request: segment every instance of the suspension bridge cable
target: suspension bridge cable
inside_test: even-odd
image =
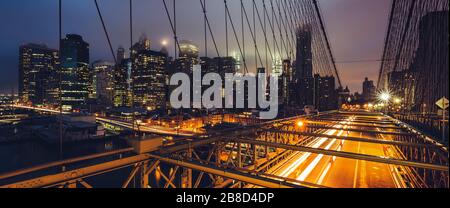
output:
[[[221,57],[216,42],[209,20],[206,14],[206,6],[202,0],[200,0],[200,3],[202,7],[204,14],[205,21],[209,31],[215,48],[217,55],[217,57]],[[205,41],[207,42],[207,40],[205,37]],[[205,42],[205,46],[207,45]],[[206,33],[206,30],[205,31]]]
[[[243,7],[241,3],[241,9],[240,7],[241,15],[241,31],[242,45],[243,59],[244,64],[247,65],[246,62],[246,52],[245,35],[245,31],[244,20]],[[248,73],[248,72],[249,71],[245,72]]]
[[[340,77],[340,76],[335,63],[333,54],[332,53],[331,46],[328,39],[323,21],[321,15],[318,2],[316,1],[318,0],[313,0],[314,6],[317,13],[317,17],[318,17],[320,23],[320,27],[322,32],[325,39],[326,44],[329,55],[331,59],[333,68],[335,72],[335,75],[338,81],[339,87],[342,87],[342,83]]]
[[[258,18],[259,22],[261,26],[262,28],[263,26],[263,25],[260,14],[258,8],[256,8],[256,14]],[[266,32],[263,32],[265,43],[266,46],[270,45],[269,44]],[[271,50],[270,47],[267,47],[268,50],[270,54],[272,60],[272,64],[274,62],[274,58]],[[255,3],[256,5],[255,0],[252,0],[254,5]],[[266,66],[268,67],[267,64]]]
[[[226,56],[229,57],[229,45],[228,30],[228,14],[226,10],[227,9],[223,9],[225,10],[224,15],[225,13],[225,36],[226,52]]]
[[[283,17],[281,10],[283,8],[279,8],[281,7],[280,2],[279,0],[276,0],[276,3],[280,19],[281,25],[283,27],[285,34],[287,45],[286,43],[287,49],[287,58],[290,59],[290,55],[292,50],[292,46],[290,41],[289,39],[288,30],[287,28],[285,19]],[[285,17],[286,17],[287,14],[284,10],[283,12]]]
[[[59,31],[58,38],[59,36],[58,43],[58,47],[60,52],[59,57],[59,63],[60,61],[59,70],[59,90],[58,88],[59,96],[59,146],[59,155],[60,159],[63,159],[63,126],[62,119],[63,114],[62,97],[62,63],[61,52],[62,30],[62,0],[58,0],[58,9]]]
[[[114,63],[117,64],[118,64],[117,61],[114,51],[114,50],[112,46],[108,32],[104,21],[99,7],[98,4],[97,0],[94,0],[95,4],[100,20],[101,21],[104,32],[107,39],[108,44],[110,49],[111,54],[114,60]]]
[[[207,6],[206,5],[206,4],[205,0],[200,0],[200,2],[202,5],[203,16],[204,26],[204,45],[205,53],[205,57],[208,57],[208,46],[207,41],[208,37],[207,36],[207,28],[206,15],[206,11],[204,6],[203,5]]]
[[[256,52],[257,57],[262,65],[264,65],[261,58],[259,50],[257,46],[256,38],[254,33],[252,29],[251,30],[251,25],[248,17],[247,12],[244,6],[243,1],[244,0],[240,0],[242,8],[243,8],[243,13],[246,21],[249,28],[250,33],[254,44],[255,49],[257,53]],[[257,66],[257,63],[256,64]]]
[[[166,13],[167,17],[169,21],[174,38],[175,44],[175,52],[174,57],[176,60],[177,56],[177,49],[181,51],[181,48],[178,40],[176,28],[176,20],[175,13],[176,15],[175,0],[174,3],[173,9],[174,11],[174,18],[173,22],[165,0],[162,0]]]
[[[242,50],[236,30],[228,7],[227,0],[224,0],[225,9],[227,13],[228,19],[229,17],[230,22],[233,32],[235,38],[240,52],[240,54],[243,60],[244,65],[245,73],[248,73],[248,70],[244,54]]]
[[[264,11],[264,16],[268,17],[267,18],[268,23],[272,33],[272,40],[274,48],[274,51],[276,48],[278,53],[281,57],[281,51],[278,42],[276,38],[274,26],[272,23],[275,21],[273,19],[274,17],[272,12],[272,21],[271,19],[268,11],[267,6],[264,1],[263,5]],[[275,58],[277,57],[272,57],[272,59]],[[275,56],[275,53],[272,55]]]
[[[280,23],[279,22],[277,14],[275,10],[274,3],[273,5],[273,0],[270,0],[271,8],[272,8],[272,12],[274,16],[274,18],[278,31],[279,37],[280,35],[281,43],[283,44],[281,44],[285,51],[286,55],[287,56],[289,52],[288,51],[283,35]],[[281,13],[278,14],[281,15]],[[282,56],[282,54],[279,55]]]
[[[131,76],[133,76],[134,70],[134,66],[132,58],[133,58],[133,7],[132,0],[129,0],[129,25],[130,45],[130,66]],[[136,136],[135,123],[135,115],[136,117],[134,98],[134,86],[133,82],[130,82],[131,96],[131,102],[132,116],[132,120],[133,136]]]

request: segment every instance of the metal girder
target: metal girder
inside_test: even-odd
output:
[[[395,123],[391,122],[387,122],[373,121],[369,121],[353,120],[352,122],[356,123],[367,124],[387,125],[396,125]],[[314,118],[313,122],[314,121],[322,121],[339,122],[344,122],[346,121],[344,120],[348,118],[322,118],[317,117],[319,118]]]
[[[394,126],[376,125],[358,124],[350,123],[352,124],[345,124],[346,126],[355,127],[372,128],[386,129],[399,130],[407,130],[406,128],[402,127]],[[308,121],[305,123],[310,123],[314,124],[316,123],[318,124],[323,123],[332,124],[336,124],[335,122],[319,121]],[[344,120],[343,122],[345,122]],[[356,123],[358,123],[357,121]]]
[[[122,186],[122,188],[124,188],[128,187],[128,186],[131,181],[136,175],[136,174],[141,167],[141,165],[139,164],[135,164],[135,165],[132,170],[131,172],[125,181]]]
[[[351,141],[370,143],[385,144],[385,145],[406,146],[414,147],[433,148],[441,148],[434,145],[428,144],[413,143],[397,141],[393,141],[377,139],[362,138],[358,137],[353,137],[337,136],[325,134],[312,133],[302,132],[296,132],[286,131],[273,129],[269,129],[267,130],[263,130],[265,131],[277,133],[288,134],[292,135],[305,136],[316,137],[332,139],[337,139]]]
[[[186,168],[193,169],[204,172],[249,183],[263,187],[272,188],[301,188],[304,186],[301,186],[263,177],[237,171],[212,166],[194,162],[180,161],[150,154],[143,154],[134,156],[95,165],[52,175],[48,175],[3,186],[0,186],[0,188],[35,188],[50,187],[65,183],[68,181],[73,181],[109,172],[131,166],[135,164],[153,159],[156,159],[166,163],[172,164]]]
[[[20,175],[28,174],[29,173],[38,171],[54,167],[61,166],[78,162],[94,159],[109,156],[123,153],[132,152],[134,148],[123,148],[125,149],[121,149],[113,151],[102,153],[86,156],[70,159],[59,161],[49,163],[41,165],[36,166],[31,168],[28,168],[11,172],[0,175],[0,180],[14,177]]]
[[[80,179],[97,175],[109,172],[131,166],[137,163],[145,161],[152,159],[148,154],[144,154],[125,158],[108,162],[102,163],[95,165],[64,172],[40,177],[11,184],[3,186],[0,186],[0,188],[36,188],[56,186],[57,185],[69,181]]]
[[[215,137],[213,138],[199,138],[195,141],[184,142],[183,144],[174,144],[176,145],[162,147],[158,152],[162,154],[167,154],[184,150],[186,150],[191,147],[192,148],[193,148],[206,145],[208,144],[212,144],[216,142],[221,140],[221,138],[219,137]]]
[[[293,184],[287,183],[283,181],[276,180],[259,176],[241,172],[240,171],[230,170],[213,166],[211,165],[198,163],[193,161],[182,161],[168,158],[156,155],[151,155],[149,156],[160,161],[174,165],[196,170],[208,173],[226,178],[234,179],[243,182],[252,184],[263,187],[270,188],[305,188],[305,187]]]
[[[380,131],[362,130],[358,129],[342,128],[326,126],[315,125],[317,126],[307,126],[307,128],[318,129],[326,129],[337,130],[341,130],[355,132],[367,133],[378,134],[390,135],[401,136],[416,136],[415,134],[409,133],[392,132]]]
[[[338,111],[337,114],[342,114],[349,115],[347,114],[362,116],[383,116],[383,114],[382,113],[370,112],[364,112],[358,111],[360,112],[356,111],[352,112],[353,111]]]
[[[447,166],[425,163],[409,161],[402,160],[390,158],[380,157],[368,155],[330,150],[321,149],[308,147],[289,145],[277,143],[244,139],[230,139],[230,141],[245,143],[264,146],[269,146],[271,147],[284,149],[302,152],[308,152],[316,154],[321,154],[351,159],[362,160],[381,163],[412,167],[426,169],[441,171],[448,172],[450,168]]]

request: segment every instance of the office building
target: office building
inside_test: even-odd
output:
[[[61,40],[61,79],[62,107],[64,111],[77,110],[84,110],[88,108],[86,102],[88,98],[90,82],[89,59],[89,44],[83,40],[83,39],[80,35],[72,34],[68,34],[65,38]]]

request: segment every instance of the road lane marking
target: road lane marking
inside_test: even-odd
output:
[[[357,159],[356,164],[354,175],[353,188],[357,188],[357,181],[358,175],[359,163],[359,159],[358,161]],[[361,143],[362,142],[358,142],[358,148],[357,152],[360,153]]]

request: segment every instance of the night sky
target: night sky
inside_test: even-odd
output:
[[[322,10],[333,51],[337,62],[345,62],[363,60],[380,60],[386,31],[391,0],[320,0]],[[53,48],[57,48],[58,35],[57,0],[0,0],[0,93],[9,93],[13,87],[17,90],[18,64],[18,49],[21,44],[32,42],[37,43],[44,43]],[[63,33],[73,33],[80,34],[90,44],[91,62],[99,59],[113,60],[109,50],[93,0],[63,0]],[[146,34],[152,42],[152,49],[160,50],[162,41],[168,41],[171,54],[173,54],[172,35],[166,14],[161,0],[134,0],[134,40],[137,41],[142,34]],[[114,49],[121,45],[128,49],[130,43],[128,28],[128,0],[98,0],[101,9],[110,34]],[[180,39],[192,40],[199,45],[204,56],[203,25],[203,17],[199,0],[178,0],[177,4],[178,10],[178,30]],[[363,78],[367,76],[371,79],[376,80],[380,66],[379,62],[366,62],[364,63],[339,63],[338,68],[344,85],[348,85],[352,91],[361,91]],[[208,0],[207,4],[209,17],[217,40],[223,57],[225,52],[224,21],[224,8],[222,0]],[[230,0],[230,8],[234,19],[238,23],[239,11],[239,0]],[[216,56],[210,40],[208,56]],[[236,48],[236,44],[230,33],[230,50]],[[247,43],[247,50],[251,52],[253,48]],[[252,60],[251,55],[247,59]]]

